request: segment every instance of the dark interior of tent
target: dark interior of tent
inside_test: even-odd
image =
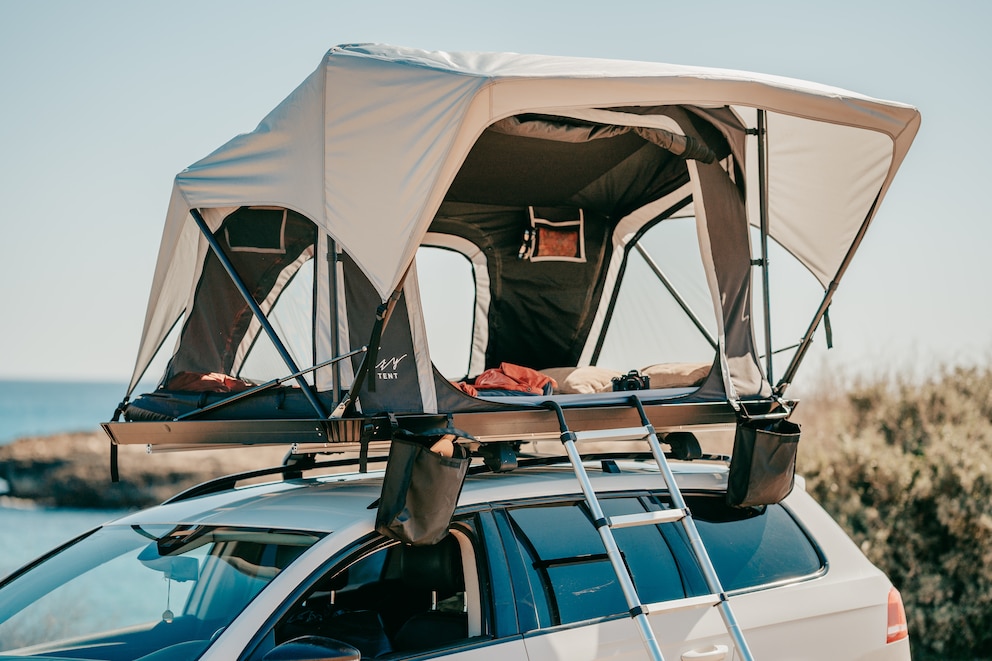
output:
[[[635,210],[678,189],[690,181],[684,153],[678,155],[656,143],[665,141],[661,131],[635,130],[550,117],[520,116],[486,131],[472,149],[451,186],[430,230],[465,238],[485,251],[492,288],[486,368],[506,362],[537,368],[576,365],[590,329],[592,317],[602,296],[613,231],[619,221]],[[725,157],[730,150],[717,132],[708,131],[709,145],[694,145],[694,149],[709,160]],[[681,207],[674,207],[645,226],[644,231]]]
[[[617,224],[634,211],[685,188],[690,179],[687,160],[721,164],[743,200],[743,174],[729,138],[740,126],[729,111],[675,107],[623,108],[624,113],[669,116],[683,128],[685,135],[658,128],[633,127],[544,115],[519,115],[495,123],[481,135],[457,173],[428,231],[434,236],[450,236],[469,242],[484,254],[489,286],[484,369],[497,371],[505,364],[537,371],[578,366],[584,350],[595,367],[603,341],[592,336],[596,313],[605,308],[607,327],[627,259],[622,260],[615,281],[607,278]],[[132,402],[125,415],[134,420],[173,419],[258,387],[259,381],[245,371],[246,357],[256,345],[270,341],[244,296],[248,293],[266,315],[278,306],[281,297],[317,253],[317,226],[295,211],[269,207],[242,207],[229,214],[213,234],[229,265],[208,250],[190,307],[178,328],[178,339],[158,388]],[[343,248],[338,258],[344,278],[347,335],[340,340],[339,354],[371,342],[382,300]],[[203,414],[203,419],[268,418],[313,418],[313,405],[298,395],[299,378]],[[353,373],[374,372],[376,358],[395,355],[411,346],[409,313],[403,304],[395,306],[373,351],[350,358]],[[363,411],[417,410],[416,381],[377,382],[374,373],[365,380],[360,396]],[[477,374],[470,374],[454,385],[434,370],[439,411],[476,410],[485,391],[471,390]],[[321,324],[339,325],[338,321],[318,318],[316,300],[321,291],[312,270],[302,286],[314,299],[308,308],[311,345],[296,352],[302,370],[318,363],[315,329]],[[693,202],[687,192],[643,223],[637,231],[642,234]],[[329,411],[351,383],[327,392],[314,392]],[[703,380],[697,373],[691,386],[698,389]],[[637,241],[637,236],[625,246],[626,255]],[[227,271],[233,267],[242,287]],[[514,405],[488,403],[481,408]]]

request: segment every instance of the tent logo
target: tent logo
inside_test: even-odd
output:
[[[398,379],[398,365],[409,354],[404,354],[401,356],[384,359],[376,364],[377,375],[377,379],[382,380],[393,380]]]

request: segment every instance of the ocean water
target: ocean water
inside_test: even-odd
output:
[[[100,422],[108,421],[126,389],[125,383],[0,380],[0,446],[22,437],[48,435],[63,432],[98,430]],[[32,507],[11,501],[7,502],[0,496],[0,577],[59,545],[100,524],[119,516],[121,512]],[[0,478],[0,494],[5,486]]]
[[[44,435],[65,432],[98,430],[101,422],[109,421],[126,390],[126,383],[6,380],[0,380],[0,446],[22,437]]]
[[[120,516],[123,512],[97,510],[84,510],[60,508],[38,508],[18,506],[7,506],[0,500],[0,578],[56,547],[95,527]]]

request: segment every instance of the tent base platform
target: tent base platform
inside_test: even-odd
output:
[[[132,421],[102,423],[103,428],[115,445],[146,445],[150,451],[213,449],[269,445],[297,446],[296,453],[345,452],[367,443],[390,441],[393,423],[388,416],[316,419]],[[480,443],[558,441],[561,433],[556,413],[536,402],[534,406],[508,410],[452,413],[448,414],[399,414],[392,417],[400,427],[418,429],[452,426],[468,433]],[[663,434],[677,431],[733,429],[742,416],[727,401],[719,402],[687,402],[645,403],[644,408],[655,430]],[[570,427],[591,431],[635,426],[640,425],[636,410],[618,398],[616,405],[586,404],[581,399],[574,404],[561,406]],[[770,400],[746,402],[746,416],[766,416],[777,403]]]

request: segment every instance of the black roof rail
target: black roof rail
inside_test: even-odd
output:
[[[609,452],[581,454],[582,461],[614,462],[619,460],[653,462],[654,458],[650,452]],[[561,455],[520,455],[518,462],[518,468],[563,465],[571,465],[569,457],[563,454]],[[729,463],[731,457],[721,454],[703,454],[693,459],[700,461],[711,461]],[[472,466],[469,470],[470,475],[486,472],[487,466]],[[678,460],[679,458],[666,451],[665,455],[667,460]]]
[[[283,480],[300,479],[304,471],[316,470],[320,469],[361,465],[363,461],[368,462],[383,462],[387,461],[388,456],[351,457],[342,459],[322,461],[314,461],[314,455],[306,455],[292,455],[292,463],[228,475],[212,479],[189,488],[165,500],[161,504],[169,504],[204,495],[222,492],[236,487],[237,483],[256,478],[277,475],[281,475]]]
[[[287,454],[286,464],[222,476],[195,485],[165,500],[161,504],[169,504],[205,495],[217,493],[235,488],[240,482],[261,477],[281,475],[283,480],[300,479],[305,471],[354,466],[361,466],[365,463],[386,463],[388,455],[357,456],[333,460],[316,461],[315,454]],[[583,460],[606,462],[620,460],[653,461],[651,452],[624,451],[581,454]],[[549,466],[571,463],[567,455],[537,455],[519,454],[514,468]],[[490,472],[502,472],[488,461],[471,465],[468,473],[474,475]],[[708,461],[730,462],[730,456],[715,454],[701,454],[692,459]],[[665,452],[668,460],[684,458]],[[482,453],[476,453],[475,457],[487,459]]]

